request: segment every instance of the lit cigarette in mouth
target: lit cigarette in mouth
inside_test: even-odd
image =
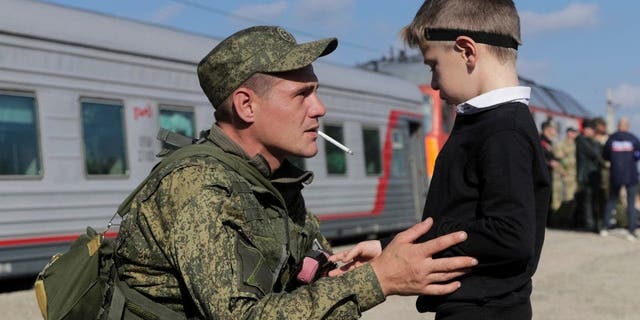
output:
[[[320,136],[337,147],[349,154],[352,155],[354,154],[352,150],[334,139],[327,135],[323,132],[319,130],[317,132],[319,136]]]

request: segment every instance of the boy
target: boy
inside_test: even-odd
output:
[[[474,256],[480,263],[460,279],[462,287],[449,295],[438,297],[419,296],[416,309],[421,312],[434,311],[437,319],[532,319],[530,296],[532,288],[531,280],[538,263],[543,242],[550,195],[550,177],[541,148],[537,130],[527,106],[531,88],[520,87],[516,71],[517,48],[520,43],[519,19],[514,3],[506,0],[428,0],[422,5],[411,24],[401,31],[407,45],[420,48],[426,65],[432,70],[432,88],[439,90],[442,98],[459,109],[452,133],[438,156],[423,215],[434,219],[434,226],[418,241],[426,241],[455,230],[465,230],[468,234],[468,241],[443,252],[440,256]],[[360,244],[350,251],[331,257],[335,261],[353,262],[341,270],[346,270],[376,256],[381,248],[380,241],[368,241]]]

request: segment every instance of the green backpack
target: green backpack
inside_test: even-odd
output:
[[[101,310],[103,298],[108,289],[113,267],[113,244],[111,239],[105,239],[102,234],[98,234],[94,229],[88,227],[87,232],[76,239],[71,245],[69,251],[64,254],[56,254],[39,274],[35,284],[36,297],[44,319],[50,320],[67,319],[97,319]],[[83,303],[91,300],[95,303]]]
[[[56,254],[37,276],[35,287],[36,297],[44,320],[120,320],[124,319],[161,320],[185,319],[184,317],[163,305],[154,302],[138,292],[130,288],[123,282],[119,280],[113,258],[115,249],[114,240],[104,237],[104,233],[98,233],[89,226],[86,233],[79,236],[71,245],[68,252]],[[161,156],[168,156],[157,164],[143,182],[122,202],[116,213],[123,217],[129,212],[131,204],[137,194],[153,176],[166,174],[183,159],[198,155],[212,156],[231,166],[234,161],[218,148],[211,145],[193,144],[191,139],[161,129],[157,137],[164,142],[165,149]]]

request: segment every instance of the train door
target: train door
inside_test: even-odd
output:
[[[419,120],[411,120],[403,117],[398,120],[397,126],[392,130],[392,144],[391,149],[392,157],[389,181],[389,202],[394,203],[398,210],[404,211],[398,215],[405,216],[413,221],[417,221],[421,216],[424,203],[426,197],[427,183],[424,153],[424,135],[423,128]]]
[[[410,149],[408,153],[413,187],[413,195],[416,218],[419,221],[422,217],[422,213],[426,198],[428,186],[428,178],[425,165],[426,161],[425,156],[424,133],[423,126],[418,122],[409,122],[409,147]]]

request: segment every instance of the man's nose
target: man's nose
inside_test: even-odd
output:
[[[310,107],[309,111],[310,117],[315,118],[324,116],[326,113],[326,108],[324,104],[320,99],[316,92],[310,98]]]

